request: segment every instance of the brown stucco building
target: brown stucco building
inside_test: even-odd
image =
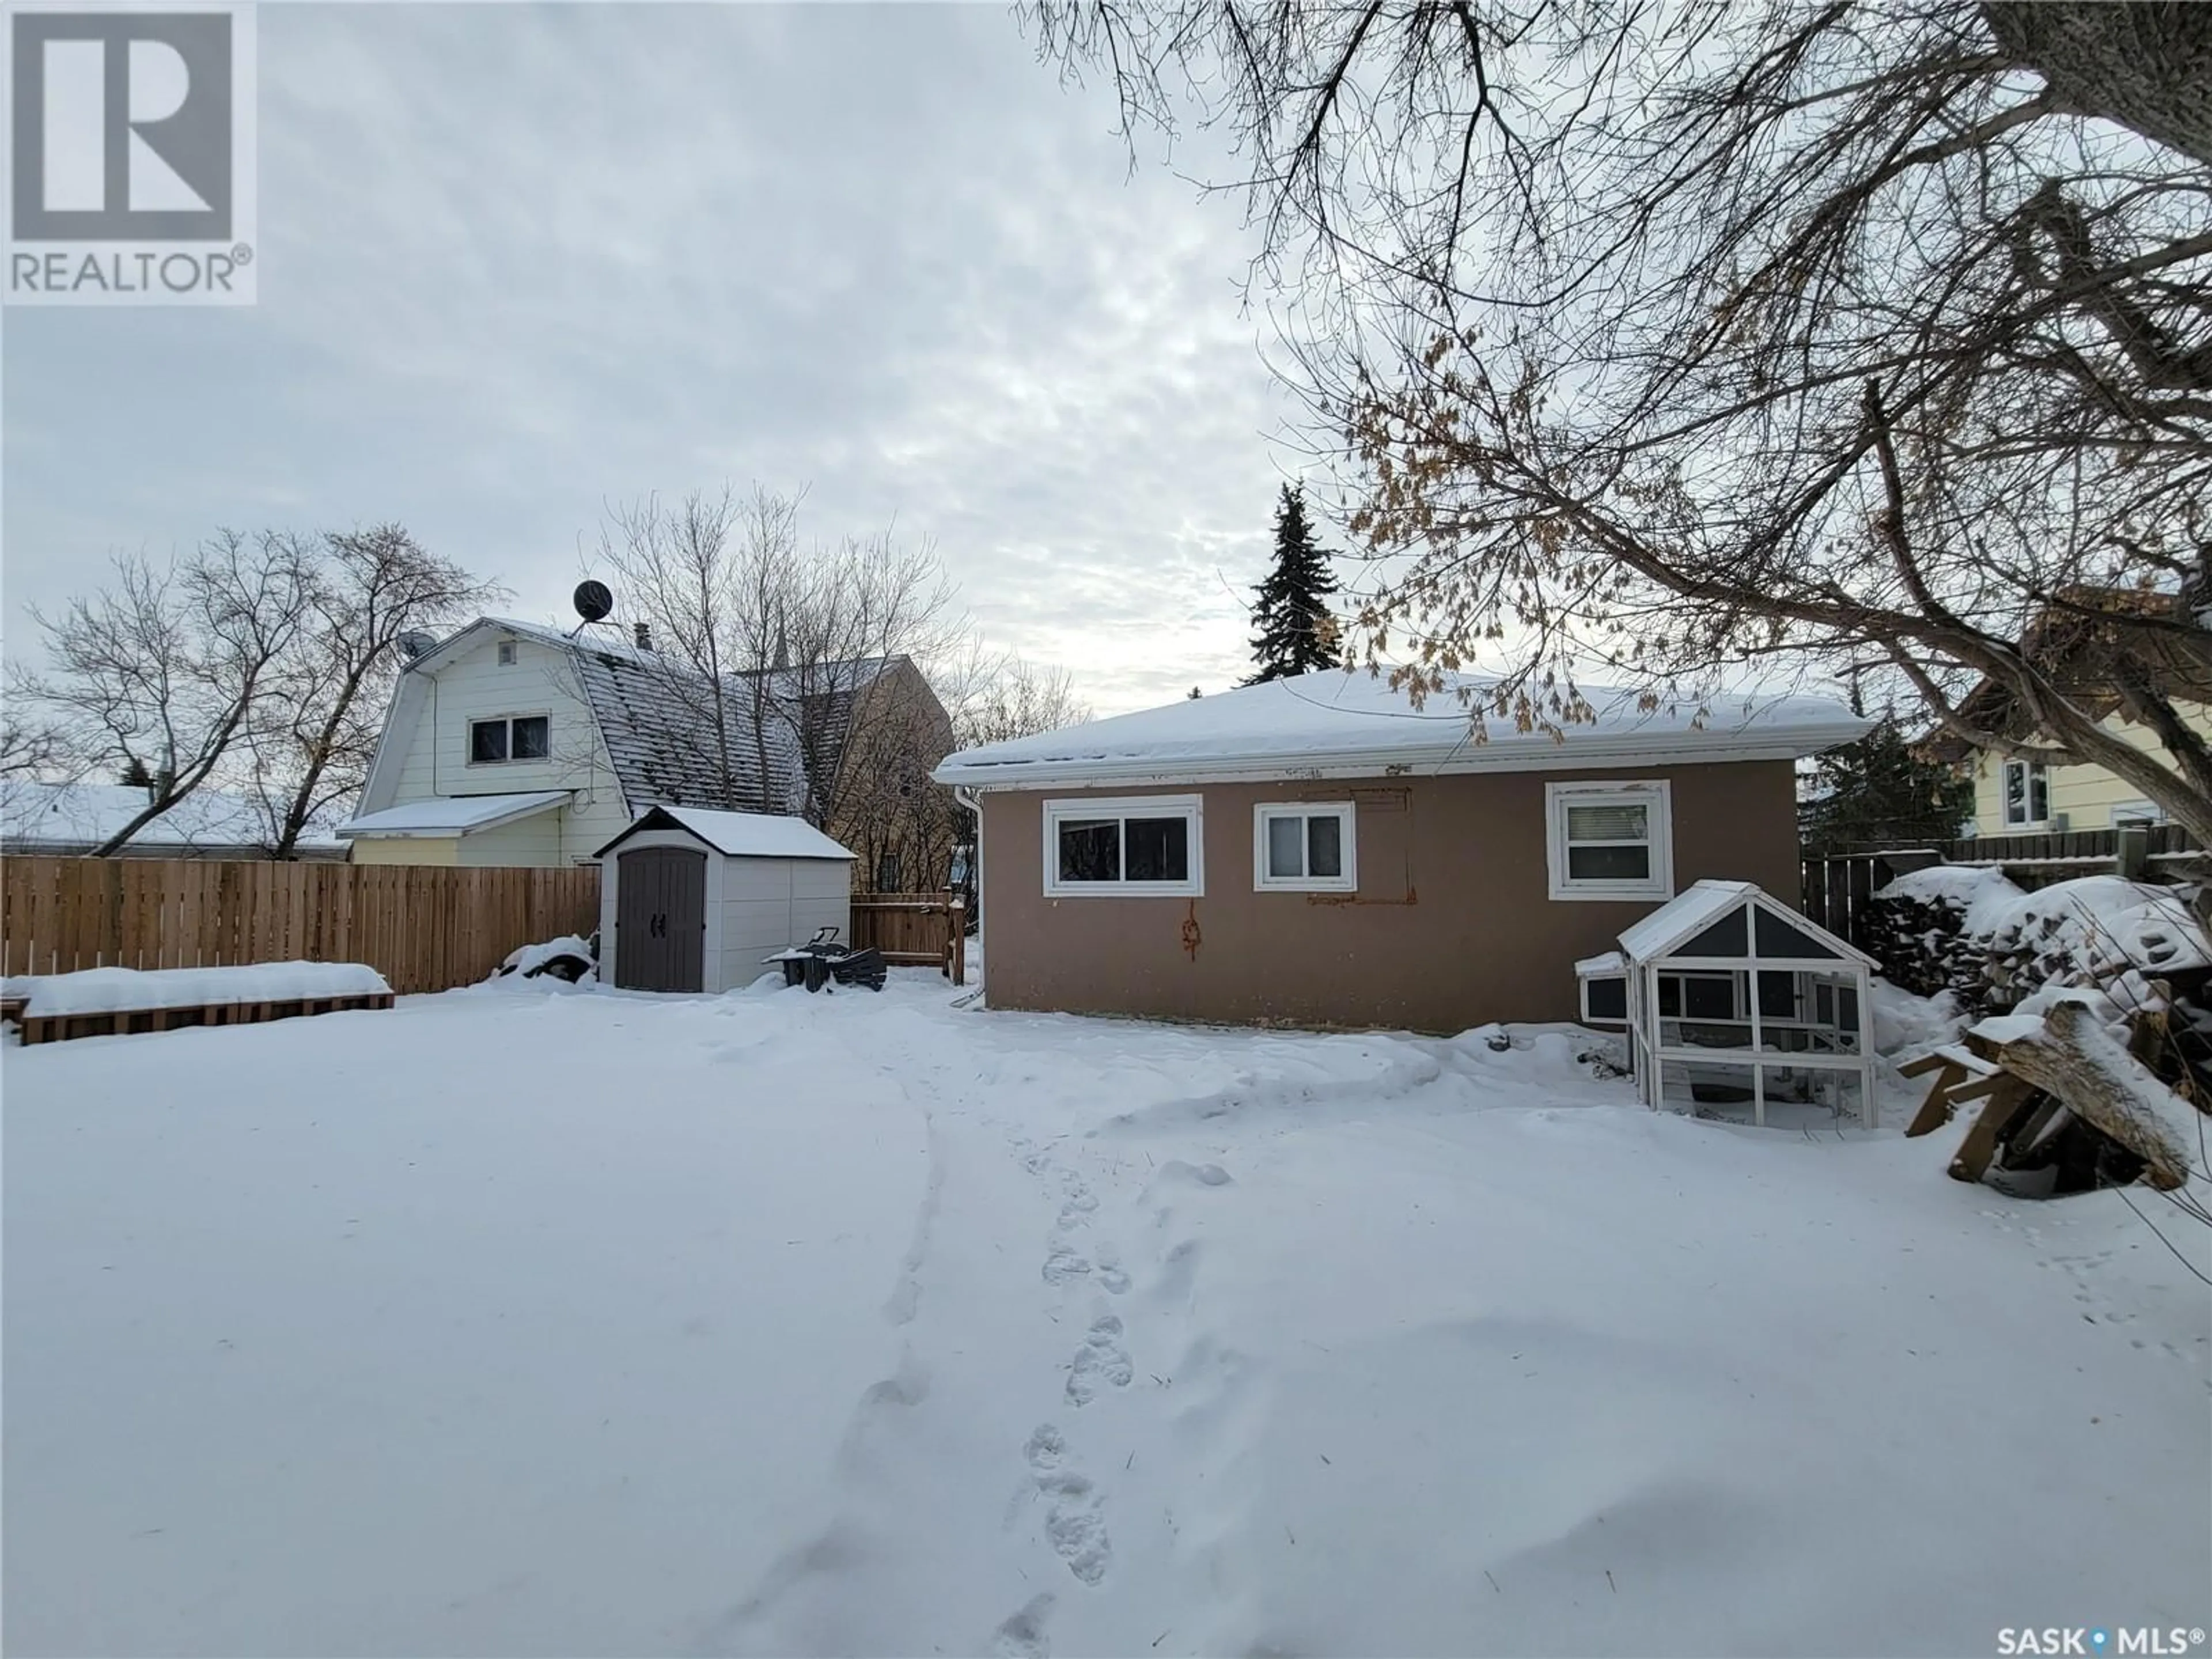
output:
[[[1332,671],[951,756],[937,775],[973,799],[981,817],[981,907],[991,1006],[1221,1021],[1457,1030],[1487,1021],[1574,1019],[1578,1007],[1575,963],[1608,949],[1622,930],[1693,880],[1730,878],[1793,896],[1798,881],[1793,759],[1859,735],[1867,723],[1826,699],[1791,696],[1741,708],[1653,714],[1598,699],[1598,719],[1554,732],[1494,733],[1474,742],[1462,704],[1432,698],[1420,713],[1381,680]]]

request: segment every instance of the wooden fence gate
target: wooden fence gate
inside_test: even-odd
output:
[[[21,855],[0,863],[0,940],[6,974],[51,974],[105,965],[144,969],[297,960],[360,962],[377,969],[397,993],[437,991],[482,981],[516,947],[566,934],[590,935],[598,927],[599,872],[596,866],[556,868],[466,868],[256,861],[116,860]]]
[[[940,894],[872,894],[854,896],[849,902],[853,945],[856,948],[876,948],[890,965],[936,966],[957,985],[965,984],[965,905],[957,895]]]

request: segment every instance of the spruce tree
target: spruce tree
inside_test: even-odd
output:
[[[1258,670],[1245,684],[1254,684],[1335,665],[1340,659],[1337,625],[1326,600],[1337,588],[1325,554],[1316,546],[1300,489],[1285,483],[1276,514],[1274,563],[1268,575],[1255,588],[1254,656]]]
[[[1960,822],[1972,811],[1973,785],[1957,768],[1921,757],[1891,712],[1865,738],[1823,754],[1814,764],[1808,798],[1801,805],[1801,834],[1808,851],[1818,853],[1856,843],[1941,841],[1957,836]]]

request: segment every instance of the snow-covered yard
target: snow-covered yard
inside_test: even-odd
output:
[[[2115,1194],[2037,1206],[1947,1180],[1947,1147],[1883,1133],[1814,1138],[1648,1115],[1557,1032],[1488,1043],[1215,1031],[975,1012],[918,973],[884,994],[651,999],[511,984],[353,1015],[12,1050],[5,1058],[7,1638],[21,1654],[1984,1653],[2005,1626],[2212,1623],[2212,1306],[2205,1289]],[[2205,1234],[2164,1222],[2202,1268]]]

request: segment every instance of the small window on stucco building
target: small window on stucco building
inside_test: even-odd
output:
[[[1671,794],[1666,781],[1583,783],[1546,785],[1550,896],[1555,900],[1663,898],[1672,896]]]
[[[1355,810],[1352,802],[1261,804],[1255,808],[1255,886],[1256,890],[1346,891],[1356,890]]]

